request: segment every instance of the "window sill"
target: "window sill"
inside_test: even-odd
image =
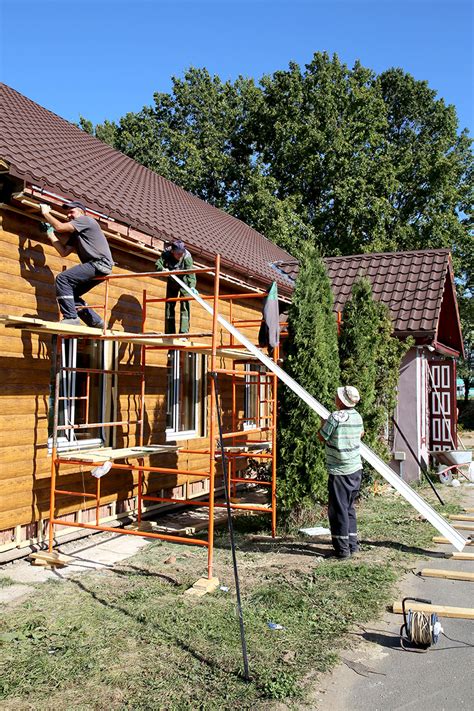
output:
[[[170,430],[166,430],[165,434],[165,438],[166,442],[187,440],[188,439],[194,439],[200,436],[196,431],[176,432]]]

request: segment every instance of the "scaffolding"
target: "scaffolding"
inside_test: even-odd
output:
[[[222,302],[229,302],[229,321],[240,328],[257,328],[262,319],[237,319],[234,315],[234,302],[250,299],[263,299],[267,294],[260,292],[221,294],[220,256],[218,254],[212,267],[182,271],[112,274],[101,278],[105,283],[105,303],[92,307],[101,310],[106,325],[110,309],[110,285],[112,280],[135,279],[149,277],[167,279],[190,273],[208,274],[213,280],[212,294],[200,298],[212,302],[212,328],[208,333],[160,334],[147,331],[147,319],[152,305],[159,303],[193,301],[193,296],[185,296],[156,298],[143,289],[141,323],[141,332],[133,334],[119,334],[120,340],[139,345],[139,362],[131,371],[118,368],[82,368],[64,365],[61,358],[63,339],[88,338],[103,340],[118,340],[117,334],[106,329],[85,335],[76,332],[66,333],[58,332],[55,353],[49,533],[49,553],[53,551],[55,526],[66,526],[146,537],[207,548],[207,573],[210,580],[213,574],[214,520],[215,510],[226,506],[216,498],[217,464],[225,456],[230,465],[228,484],[231,509],[270,514],[272,535],[276,535],[276,444],[277,376],[262,365],[255,365],[257,358],[231,336],[228,343],[219,343],[218,317]],[[228,379],[231,391],[231,428],[223,436],[227,444],[221,450],[217,443],[218,433],[216,413],[218,405],[215,380],[208,376],[210,391],[207,434],[208,446],[203,449],[170,445],[151,445],[146,443],[144,434],[147,354],[152,350],[196,352],[205,355],[206,371]],[[112,448],[61,452],[58,443],[59,434],[64,431],[91,428],[120,428],[131,424],[129,420],[88,421],[91,379],[95,375],[116,377],[124,375],[139,380],[138,416],[134,423],[138,428],[137,446],[118,449]],[[61,465],[86,466],[92,470],[103,465],[108,460],[116,472],[136,472],[138,476],[136,502],[137,525],[135,529],[104,525],[100,520],[101,500],[101,477],[95,478],[95,492],[76,491],[61,487]],[[154,504],[204,507],[207,512],[207,538],[146,530],[142,525],[145,505]],[[144,474],[155,476],[172,474],[193,480],[208,480],[208,491],[205,498],[197,498],[150,495],[144,491]],[[60,423],[60,403],[69,397],[61,392],[61,381],[65,373],[84,374],[86,379],[85,395],[73,398],[84,401],[86,422],[78,424]],[[57,516],[57,496],[85,497],[95,502],[95,522],[67,521]],[[207,455],[208,468],[199,470],[151,466],[145,463],[146,456],[170,453]],[[269,504],[241,503],[236,497],[238,486],[253,484],[269,489]],[[257,476],[241,477],[236,464],[243,457],[249,457],[267,465],[271,473],[269,480]],[[252,392],[256,415],[252,423],[248,417],[240,417],[238,408],[239,390],[243,387]],[[231,367],[218,367],[218,360],[231,361]],[[275,362],[278,358],[278,347],[272,355]]]

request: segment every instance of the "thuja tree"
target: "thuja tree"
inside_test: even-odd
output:
[[[392,335],[393,329],[388,308],[383,304],[374,300],[370,281],[366,278],[361,278],[354,283],[351,297],[346,303],[342,316],[342,326],[339,341],[339,351],[342,383],[357,386],[361,395],[361,400],[357,408],[363,418],[365,433],[364,442],[386,459],[389,455],[388,436],[389,422],[396,405],[399,370],[402,357],[410,346],[409,342],[402,343]]]
[[[284,370],[312,395],[330,409],[334,407],[334,398],[339,378],[339,370],[336,321],[333,311],[333,299],[330,284],[323,261],[314,247],[307,244],[301,255],[300,267],[288,316],[288,336],[284,350]],[[327,477],[323,447],[317,438],[320,422],[318,416],[287,387],[283,384],[279,391],[278,452],[279,507],[285,517],[291,514],[298,514],[307,504],[314,503],[315,499],[325,500]]]

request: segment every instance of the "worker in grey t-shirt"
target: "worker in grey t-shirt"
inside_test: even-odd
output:
[[[109,245],[96,220],[86,215],[86,206],[77,200],[63,205],[67,210],[68,222],[63,222],[50,215],[50,205],[40,204],[41,212],[50,226],[47,230],[48,237],[60,255],[64,257],[75,251],[78,255],[81,263],[62,272],[56,278],[56,296],[63,318],[61,322],[70,325],[80,325],[81,320],[90,327],[104,328],[103,319],[94,311],[88,307],[82,296],[100,283],[94,278],[112,272],[113,262]]]

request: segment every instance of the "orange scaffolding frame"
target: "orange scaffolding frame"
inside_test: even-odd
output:
[[[270,513],[272,536],[276,535],[276,448],[277,376],[259,365],[258,369],[250,370],[253,357],[235,359],[235,350],[243,347],[235,343],[232,334],[228,345],[218,345],[218,314],[220,301],[229,301],[230,321],[241,328],[255,328],[262,319],[237,320],[233,316],[233,302],[246,299],[262,299],[267,295],[258,292],[226,294],[220,294],[220,255],[216,255],[214,267],[172,272],[153,272],[113,274],[101,278],[105,283],[105,304],[94,307],[102,310],[105,324],[109,310],[109,285],[112,280],[145,277],[172,278],[172,274],[206,273],[214,277],[213,294],[201,297],[213,301],[212,331],[208,333],[187,333],[186,337],[201,338],[211,335],[211,344],[202,346],[159,343],[152,345],[140,344],[140,363],[138,369],[131,370],[63,367],[61,360],[61,339],[82,338],[114,341],[114,335],[107,333],[105,326],[103,332],[94,336],[78,334],[58,334],[56,346],[51,471],[49,535],[49,552],[53,550],[55,526],[66,526],[138,536],[207,547],[207,568],[209,580],[213,575],[214,513],[216,508],[226,507],[224,503],[216,502],[216,461],[225,456],[230,464],[228,486],[233,497],[230,504],[231,509]],[[64,430],[97,427],[120,427],[131,424],[129,420],[88,423],[90,389],[91,374],[140,377],[140,390],[138,419],[134,421],[138,428],[138,456],[129,453],[116,459],[136,459],[137,463],[112,461],[112,470],[138,471],[136,520],[140,527],[143,514],[143,502],[184,506],[199,506],[208,508],[208,539],[142,530],[132,530],[100,524],[101,490],[101,479],[96,477],[95,494],[58,488],[61,464],[86,466],[92,469],[105,463],[103,457],[95,461],[85,461],[83,457],[74,458],[74,452],[62,456],[58,448],[58,433]],[[150,466],[145,464],[144,433],[146,382],[146,358],[148,350],[192,350],[210,354],[210,365],[206,373],[217,373],[231,378],[232,405],[232,430],[223,435],[231,443],[221,451],[216,444],[218,432],[216,415],[218,404],[214,379],[210,378],[210,393],[208,437],[209,445],[207,449],[178,448],[182,453],[209,455],[209,466],[207,471]],[[156,474],[174,474],[209,480],[208,500],[144,495],[143,480],[145,472]],[[59,425],[59,403],[72,398],[60,394],[61,375],[66,371],[86,373],[86,395],[76,398],[86,401],[86,423]],[[65,521],[56,517],[57,495],[95,499],[95,523]],[[249,429],[243,427],[243,418],[238,418],[237,391],[243,385],[256,389],[256,426]],[[271,463],[271,481],[238,476],[237,459],[244,456]],[[242,504],[235,500],[237,486],[252,483],[271,488],[269,506],[258,504]],[[151,298],[143,289],[141,332],[126,338],[130,343],[135,339],[163,339],[163,334],[146,332],[146,322],[150,303],[193,301],[193,297]],[[220,356],[227,348],[234,354],[231,368],[217,368],[218,349]],[[260,443],[265,451],[246,452],[238,450]],[[270,445],[253,437],[266,433],[270,435]],[[278,360],[278,347],[272,356]],[[165,334],[169,337],[185,334]]]

